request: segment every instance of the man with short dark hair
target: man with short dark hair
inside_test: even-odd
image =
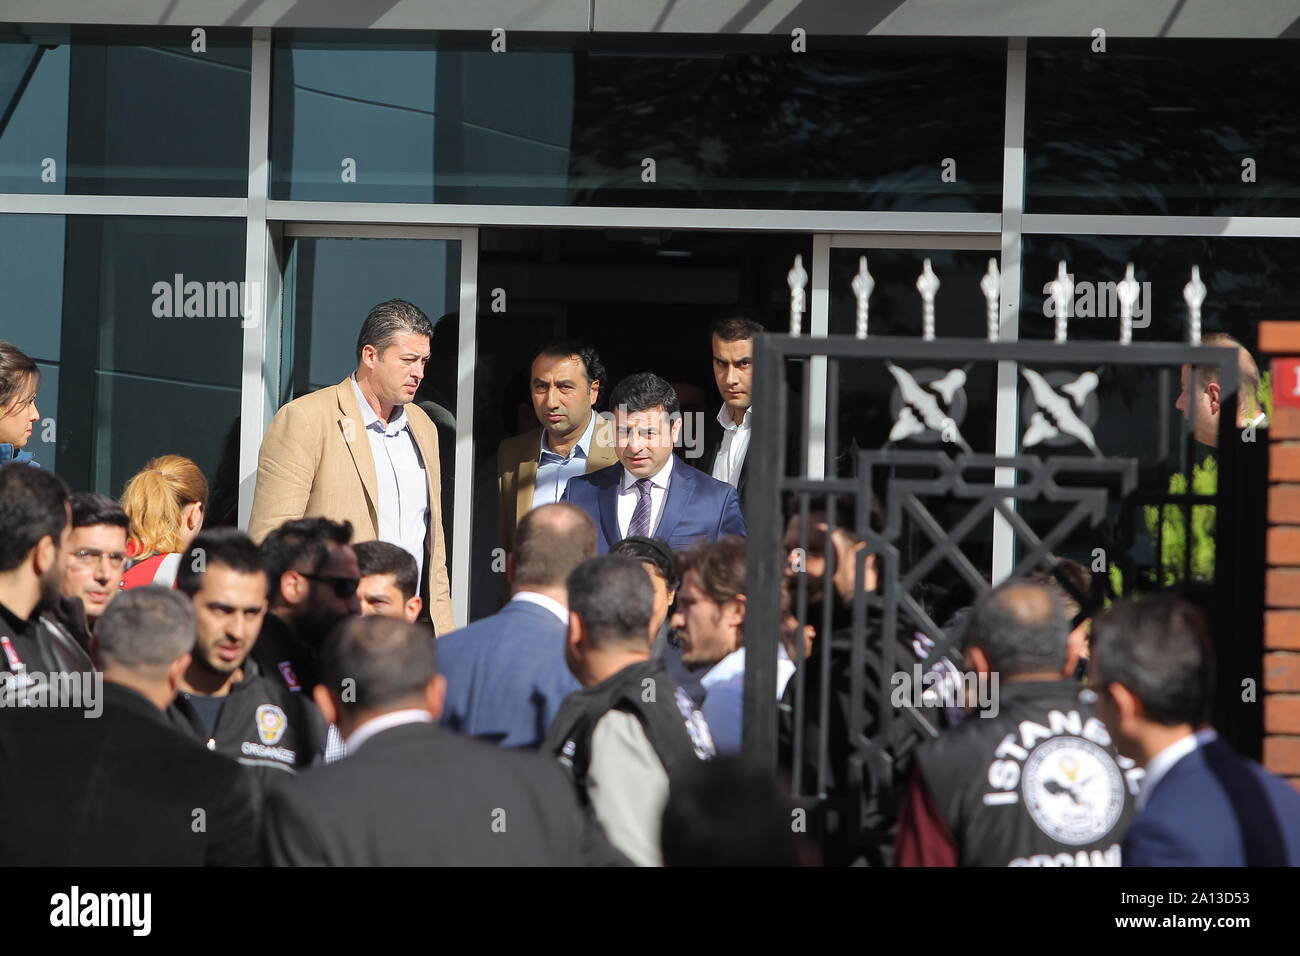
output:
[[[751,430],[753,355],[755,337],[766,331],[762,325],[746,316],[738,315],[718,320],[711,329],[712,365],[715,382],[723,403],[716,417],[706,420],[704,436],[705,451],[700,464],[713,477],[736,487],[743,504],[748,479],[747,456],[751,440]]]
[[[423,604],[418,592],[418,569],[413,558],[402,549],[383,541],[370,541],[354,545],[361,578],[358,594],[362,616],[377,615],[402,618],[414,623],[419,617]]]
[[[649,625],[653,607],[652,586],[639,562],[623,555],[608,555],[584,561],[568,578],[569,622],[566,652],[569,668],[584,687],[565,700],[542,746],[542,752],[557,758],[571,773],[579,793],[603,827],[613,845],[639,866],[660,864],[659,826],[668,791],[668,774],[683,761],[709,758],[715,753],[707,725],[685,693],[672,682],[662,662],[650,659]]]
[[[1146,770],[1137,799],[1137,813],[1124,839],[1124,866],[1300,866],[1300,795],[1284,781],[1232,751],[1208,723],[1214,685],[1214,660],[1208,625],[1196,607],[1169,593],[1118,602],[1094,621],[1089,682],[1097,697],[1096,711],[1111,732],[1120,751],[1141,763]]]
[[[277,411],[262,442],[249,533],[258,542],[283,523],[305,517],[324,517],[350,524],[358,541],[380,539],[402,547],[414,556],[422,578],[421,594],[438,635],[454,629],[445,557],[438,436],[430,417],[413,402],[430,356],[431,324],[419,307],[399,299],[375,305],[361,327],[356,346],[357,370],[339,384],[296,399]]]
[[[195,633],[194,613],[184,596],[168,588],[145,586],[122,593],[104,612],[96,632],[101,713],[82,708],[0,707],[0,751],[5,757],[0,781],[0,857],[8,865],[74,866],[81,867],[251,865],[257,863],[254,801],[251,783],[235,763],[206,749],[169,725],[164,715],[189,664]]]
[[[70,497],[72,531],[69,537],[67,563],[62,588],[65,597],[81,599],[89,629],[93,630],[95,623],[120,590],[126,562],[126,550],[130,519],[118,503],[108,496],[91,492],[80,492]]]
[[[617,464],[570,479],[564,498],[589,513],[598,528],[598,554],[605,554],[613,544],[628,536],[654,536],[664,540],[675,550],[731,533],[744,537],[747,532],[735,488],[678,462],[672,450],[680,438],[682,423],[678,399],[670,384],[652,373],[639,373],[621,381],[611,396],[615,419]]]
[[[746,656],[743,644],[746,603],[746,547],[743,539],[725,535],[716,541],[700,544],[678,556],[678,569],[682,580],[673,621],[683,646],[682,664],[700,674],[699,682],[703,692],[702,712],[709,726],[719,754],[738,754],[741,749],[744,675]],[[795,668],[783,648],[778,647],[776,696],[779,701]]]
[[[21,463],[0,466],[0,652],[0,673],[24,674],[90,671],[92,665],[79,635],[70,631],[60,619],[82,613],[64,614],[61,590],[65,576],[70,523],[69,492],[63,480],[53,473]]]
[[[502,546],[509,552],[515,548],[516,528],[530,509],[561,500],[570,478],[615,464],[612,424],[596,412],[603,391],[607,387],[605,370],[596,349],[571,339],[546,344],[533,359],[529,378],[532,403],[540,427],[502,441],[498,449],[498,491],[500,499],[500,530]]]
[[[318,517],[291,521],[272,531],[262,543],[259,553],[268,579],[269,609],[253,651],[262,673],[278,674],[290,691],[310,693],[318,681],[318,653],[325,636],[343,618],[360,613],[356,594],[361,579],[356,557],[350,545],[352,526]]]
[[[1119,866],[1121,861],[1120,843],[1131,813],[1141,771],[1117,754],[1102,723],[1079,697],[1077,683],[1065,678],[1070,622],[1057,595],[1040,585],[1014,579],[984,594],[974,605],[964,633],[965,668],[991,686],[992,693],[979,696],[993,705],[923,745],[898,818],[896,863],[907,866]]]
[[[351,619],[332,634],[322,654],[322,682],[316,690],[316,701],[346,737],[349,755],[341,761],[309,771],[276,788],[268,798],[265,835],[268,858],[277,866],[471,866],[574,865],[608,859],[613,853],[580,810],[569,787],[553,763],[534,754],[506,752],[437,727],[446,685],[436,669],[435,646],[423,628],[392,617],[371,616]]]
[[[527,513],[519,525],[515,550],[508,556],[506,572],[514,595],[501,611],[437,640],[440,666],[448,688],[441,722],[451,729],[509,747],[538,748],[565,698],[580,687],[565,664],[565,640],[569,616],[566,582],[571,571],[595,554],[595,528],[585,513],[570,504],[545,504]]]
[[[252,655],[267,612],[267,579],[257,547],[244,533],[232,528],[215,528],[200,533],[183,556],[178,569],[176,589],[190,599],[196,617],[197,637],[190,663],[181,678],[180,691],[167,713],[173,724],[214,750],[250,767],[290,772],[310,766],[324,748],[325,724],[315,705],[305,695],[289,692],[279,674],[265,675]],[[257,778],[264,783],[267,776],[259,771]]]

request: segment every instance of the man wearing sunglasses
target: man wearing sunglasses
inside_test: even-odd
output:
[[[65,598],[79,598],[83,604],[88,628],[93,631],[95,625],[110,603],[119,592],[125,568],[127,537],[131,520],[117,502],[105,495],[82,491],[70,497],[72,524],[62,588]]]
[[[358,561],[350,543],[352,535],[351,524],[318,517],[289,521],[272,531],[261,544],[261,556],[268,576],[270,608],[253,651],[263,673],[278,674],[290,691],[309,694],[318,682],[318,652],[327,634],[344,618],[361,613],[357,594],[360,578]]]

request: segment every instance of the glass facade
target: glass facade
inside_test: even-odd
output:
[[[186,31],[158,30],[145,36],[104,33],[0,37],[0,193],[180,196],[245,196],[247,191],[250,71],[249,31],[207,31],[201,44]]]
[[[182,454],[200,464],[212,487],[209,521],[233,524],[236,512],[243,319],[244,223],[233,220],[80,216],[0,216],[0,239],[7,254],[0,264],[7,304],[0,316],[0,337],[16,343],[41,363],[46,375],[37,401],[44,426],[28,446],[44,466],[56,468],[72,487],[119,496],[127,480],[150,458],[167,453]]]
[[[285,400],[343,378],[353,363],[356,331],[372,304],[409,297],[439,322],[434,361],[445,358],[437,402],[473,439],[469,457],[442,443],[452,500],[444,504],[460,608],[479,614],[498,599],[494,453],[499,440],[534,425],[522,385],[532,350],[554,336],[587,337],[602,351],[612,379],[649,367],[678,384],[688,411],[717,413],[705,334],[710,320],[742,308],[776,331],[788,324],[787,270],[798,254],[811,277],[804,329],[853,330],[852,276],[865,253],[876,281],[870,316],[873,335],[920,335],[917,276],[927,256],[939,277],[937,334],[983,337],[986,319],[979,283],[997,249],[1019,249],[1019,336],[1043,340],[1054,330],[1045,289],[1063,258],[1077,281],[1071,339],[1114,339],[1113,286],[1131,260],[1144,284],[1134,341],[1181,341],[1186,335],[1182,287],[1194,262],[1206,283],[1205,331],[1228,330],[1253,348],[1258,319],[1296,318],[1295,238],[1250,237],[1300,229],[1254,218],[1296,215],[1298,137],[1289,43],[1113,41],[1104,56],[1077,43],[1031,42],[1025,55],[1001,39],[950,41],[823,38],[796,55],[788,37],[511,35],[509,53],[491,53],[486,35],[272,30],[267,42],[244,30],[159,30],[22,28],[0,34],[0,329],[43,367],[37,457],[79,487],[115,494],[148,457],[172,451],[198,460],[214,487],[210,521],[235,522],[250,502],[259,431]],[[1153,435],[1128,422],[1139,408],[1173,416],[1178,383],[1135,375],[1100,413],[1100,428],[1117,453],[1149,453]],[[890,420],[888,371],[878,368],[841,380],[840,441],[873,448]],[[984,449],[1016,428],[990,377],[968,382],[964,430]],[[262,337],[243,327],[248,281],[277,289]],[[1004,162],[1021,144],[1005,122],[1024,113],[1024,193],[1004,195]],[[1053,219],[1081,213],[1111,215],[1099,236]],[[462,239],[410,238],[411,226],[457,229]],[[1187,463],[1182,445],[1150,453],[1171,469]],[[875,249],[851,249],[828,233],[871,235]],[[265,174],[268,203],[247,196],[250,178]],[[473,334],[459,335],[468,301],[478,301]],[[249,144],[266,141],[266,163],[249,163]],[[1192,227],[1173,216],[1220,216]],[[210,198],[233,200],[214,214]]]
[[[272,122],[272,198],[335,201],[657,207],[997,211],[1000,207],[1005,52],[1000,44],[930,46],[920,54],[875,43],[859,49],[802,54],[687,48],[532,49],[501,54],[453,44],[298,38],[291,34],[275,45]]]

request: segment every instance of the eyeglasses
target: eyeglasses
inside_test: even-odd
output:
[[[81,567],[92,567],[98,565],[103,558],[107,558],[110,568],[118,570],[124,567],[127,555],[123,552],[105,552],[98,549],[92,549],[86,548],[70,553],[74,563]]]
[[[302,573],[303,577],[317,582],[329,584],[338,598],[343,599],[349,599],[355,595],[359,587],[360,578],[341,577],[308,573]]]

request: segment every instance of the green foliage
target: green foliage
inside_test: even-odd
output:
[[[1192,505],[1187,507],[1171,505],[1144,507],[1144,516],[1148,532],[1157,542],[1161,552],[1158,556],[1159,579],[1155,586],[1166,587],[1184,582],[1184,568],[1193,582],[1208,582],[1214,579],[1216,508],[1210,505]],[[1217,489],[1217,460],[1211,455],[1202,463],[1193,465],[1191,489],[1193,494],[1214,495]],[[1181,472],[1170,475],[1169,492],[1175,495],[1188,493],[1187,475]],[[1188,511],[1191,519],[1190,549],[1189,557]]]
[[[1271,371],[1265,371],[1261,376],[1257,393],[1260,404],[1269,421],[1271,421],[1273,416],[1273,401],[1272,390]]]

